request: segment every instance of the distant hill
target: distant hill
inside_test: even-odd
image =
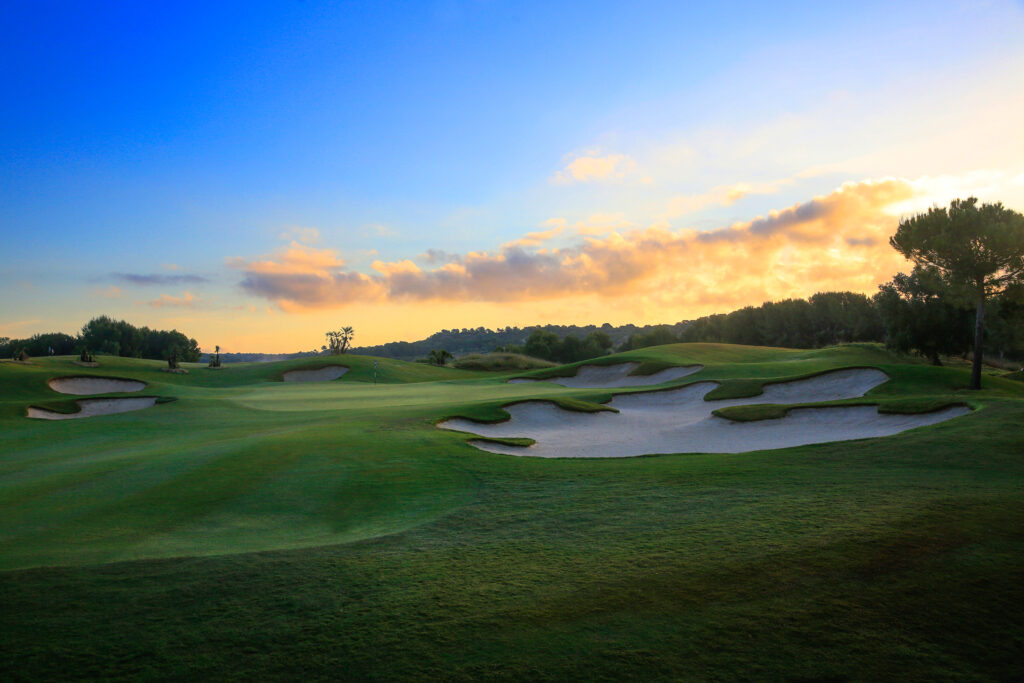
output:
[[[444,349],[457,356],[473,353],[487,353],[503,347],[522,345],[534,330],[547,330],[562,338],[570,335],[583,338],[594,332],[604,332],[610,336],[614,345],[619,346],[633,334],[646,332],[658,328],[665,328],[677,337],[688,323],[684,321],[669,325],[651,325],[639,326],[631,324],[616,327],[606,323],[600,326],[553,325],[518,327],[508,327],[492,330],[484,327],[442,330],[422,340],[414,342],[399,341],[373,346],[356,347],[350,352],[407,360],[413,360],[424,357],[433,349]]]
[[[665,328],[677,337],[688,323],[684,321],[668,325],[648,325],[640,326],[629,324],[615,327],[609,324],[580,326],[551,325],[501,328],[494,330],[485,327],[442,330],[424,339],[412,342],[400,341],[371,346],[353,347],[349,353],[384,357],[410,361],[426,357],[432,349],[446,350],[457,357],[474,353],[486,353],[512,345],[522,345],[533,331],[538,329],[550,331],[561,338],[571,335],[581,338],[598,331],[608,334],[617,348],[632,335],[647,332],[657,328]],[[221,353],[222,363],[245,362],[268,362],[317,355],[320,351],[307,351],[287,354],[239,353]],[[200,362],[208,362],[210,354],[204,353]]]
[[[222,363],[253,362],[272,362],[319,355],[321,351],[308,351],[286,354],[244,353],[225,353],[223,351],[220,355]],[[199,362],[204,363],[208,363],[212,354],[204,352],[201,357]]]

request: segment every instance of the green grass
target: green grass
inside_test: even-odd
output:
[[[471,437],[432,426],[448,416],[500,420],[510,402],[539,398],[580,410],[602,410],[611,392],[504,382],[506,376],[379,359],[376,386],[371,358],[347,356],[329,359],[352,368],[340,380],[319,384],[282,383],[281,372],[323,364],[323,359],[191,369],[188,375],[163,374],[160,363],[103,357],[98,368],[82,368],[61,357],[0,364],[0,669],[5,680],[195,678],[501,679],[842,680],[1014,680],[1024,674],[1024,383],[986,374],[982,392],[969,392],[967,368],[933,368],[864,344],[809,351],[687,343],[637,350],[601,361],[637,361],[648,373],[672,365],[704,365],[683,383],[716,380],[725,396],[756,395],[766,381],[797,378],[843,367],[879,367],[893,378],[858,401],[911,412],[964,401],[977,409],[963,418],[890,437],[733,455],[682,455],[603,460],[546,460],[488,454],[465,444]],[[74,403],[46,387],[49,378],[71,374],[138,378],[167,403],[134,413],[59,422],[27,420],[26,406]],[[751,407],[767,414],[786,407]]]

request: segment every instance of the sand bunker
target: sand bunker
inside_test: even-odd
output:
[[[135,397],[133,398],[112,398],[82,399],[76,401],[80,408],[79,412],[69,414],[59,413],[35,407],[28,407],[28,417],[39,419],[56,420],[75,419],[107,415],[138,410],[151,407],[156,404],[157,397]]]
[[[348,371],[348,367],[338,366],[329,366],[314,370],[294,370],[283,373],[283,380],[287,382],[312,382],[331,381],[337,379],[343,375]]]
[[[498,438],[525,437],[537,441],[535,445],[523,448],[482,441],[470,441],[477,447],[489,452],[544,457],[620,457],[662,453],[733,453],[890,435],[917,427],[934,424],[970,412],[966,407],[953,407],[931,413],[912,415],[879,414],[874,406],[804,408],[791,410],[785,418],[750,422],[735,422],[712,415],[712,411],[721,407],[762,403],[807,403],[859,397],[888,378],[878,370],[855,369],[833,372],[804,380],[767,385],[761,397],[707,402],[703,397],[717,385],[712,382],[701,382],[673,390],[615,396],[609,405],[620,412],[581,413],[564,410],[549,402],[531,401],[508,406],[510,421],[489,425],[458,418],[439,423],[438,427]]]
[[[695,373],[702,369],[701,365],[668,368],[649,375],[630,375],[630,373],[641,364],[634,362],[603,366],[587,365],[579,367],[576,375],[571,377],[554,377],[540,380],[524,378],[510,380],[510,383],[550,382],[573,388],[610,388],[655,385],[675,380]]]
[[[142,390],[146,385],[141,381],[96,377],[68,377],[49,380],[49,385],[53,390],[64,394],[83,395],[122,392],[133,392]]]

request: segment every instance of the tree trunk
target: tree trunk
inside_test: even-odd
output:
[[[976,318],[974,348],[974,355],[972,368],[970,388],[978,391],[981,387],[981,375],[983,356],[984,310],[984,292],[982,291],[978,296],[976,311]]]

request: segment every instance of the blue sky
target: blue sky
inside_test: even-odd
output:
[[[568,288],[541,288],[522,298],[476,293],[476,284],[435,289],[431,297],[409,294],[417,285],[344,287],[358,275],[380,280],[408,260],[426,272],[439,266],[419,257],[429,250],[451,254],[454,264],[482,251],[500,258],[501,248],[531,232],[557,231],[524,249],[561,249],[561,260],[584,253],[588,239],[639,241],[637,230],[718,231],[834,193],[844,184],[900,178],[915,197],[876,207],[882,216],[971,192],[1021,208],[1024,143],[1018,126],[1024,73],[1024,9],[1020,3],[707,3],[265,3],[153,6],[147,3],[80,4],[35,2],[0,7],[0,188],[0,288],[21,293],[0,308],[0,335],[77,328],[92,315],[107,312],[144,324],[173,325],[234,350],[294,350],[332,320],[356,320],[365,342],[422,336],[440,327],[563,322],[669,322],[741,302],[741,298],[674,301],[670,287],[713,287],[710,273],[696,284],[658,280],[655,266],[621,293],[587,293],[579,274],[540,272]],[[750,303],[843,283],[780,284],[776,268],[762,286],[748,285]],[[315,293],[301,293],[281,274],[316,279]],[[322,257],[313,267],[287,250],[292,242]],[[878,282],[850,282],[867,291]],[[296,333],[283,335],[279,317]]]

